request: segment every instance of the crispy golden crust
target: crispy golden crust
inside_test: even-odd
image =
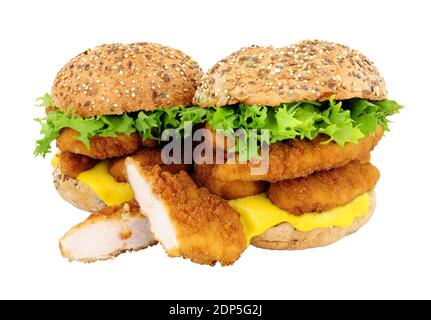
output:
[[[222,60],[209,70],[195,94],[194,101],[202,107],[221,107],[241,102],[252,105],[278,106],[282,103],[294,102],[302,100],[323,101],[334,95],[339,100],[354,98],[377,100],[386,98],[387,92],[384,80],[372,62],[359,52],[343,45],[322,41],[311,41],[307,40],[288,47],[278,48],[253,46],[241,49]]]
[[[61,172],[66,175],[70,177],[75,178],[82,172],[91,169],[98,161],[87,156],[77,154],[65,151],[60,153],[59,166]]]
[[[149,166],[160,165],[162,171],[167,171],[174,174],[178,173],[182,170],[189,172],[193,165],[185,164],[175,164],[165,165],[162,160],[160,148],[154,149],[142,148],[130,157],[139,162],[141,166]],[[127,178],[124,164],[125,158],[121,158],[114,161],[111,165],[109,171],[112,176],[119,182],[126,182]]]
[[[198,188],[188,174],[183,171],[175,175],[161,170],[158,165],[148,170],[140,170],[142,175],[151,182],[153,192],[163,203],[165,207],[169,208],[169,217],[176,230],[176,234],[179,244],[178,252],[174,254],[188,258],[197,263],[213,265],[218,261],[223,265],[229,265],[235,262],[245,249],[247,245],[239,214],[231,208],[225,200],[208,192],[207,188]],[[129,157],[127,163],[134,162]]]
[[[319,137],[311,141],[301,140],[295,140],[271,144],[269,150],[269,168],[267,173],[258,175],[251,175],[251,168],[260,166],[260,164],[255,164],[248,163],[242,164],[238,163],[232,164],[216,164],[213,173],[215,177],[222,180],[231,181],[235,180],[256,181],[263,180],[271,182],[302,177],[306,176],[316,171],[328,170],[345,165],[354,160],[362,159],[368,155],[371,150],[375,147],[383,135],[383,129],[379,126],[375,133],[371,134],[367,137],[362,139],[356,144],[348,143],[341,147],[333,142],[326,144],[320,143],[327,138]]]
[[[204,126],[205,130],[205,138],[203,142],[201,142],[207,145],[207,146],[212,148],[225,153],[226,154],[229,149],[230,145],[233,146],[235,142],[234,138],[228,137],[222,134],[218,135],[216,130],[215,130],[210,126],[208,122],[206,122]]]
[[[301,232],[296,230],[288,223],[283,223],[271,228],[264,233],[252,239],[251,244],[259,248],[278,250],[301,250],[311,248],[326,246],[331,244],[355,232],[368,222],[372,215],[375,207],[375,193],[371,191],[370,198],[370,206],[368,214],[362,217],[355,219],[352,225],[344,228],[340,227],[336,227],[320,229],[316,229],[308,232]]]
[[[151,139],[147,139],[147,140],[142,141],[142,146],[146,148],[157,148],[158,144],[158,141],[156,140]]]
[[[202,143],[206,144],[206,148],[212,148],[215,154],[216,151],[225,154],[224,158],[226,161],[227,157],[227,152],[230,148],[229,144],[233,144],[236,142],[231,138],[229,138],[225,136],[217,138],[217,134],[216,130],[212,129],[207,122],[206,124],[205,122],[205,129],[207,129],[206,133],[206,137]],[[361,158],[360,161],[362,163],[366,163],[370,162],[370,153],[368,153],[365,157]]]
[[[176,49],[153,43],[142,42],[130,44],[105,44],[85,51],[74,58],[64,66],[56,76],[52,90],[53,105],[63,111],[70,109],[80,117],[89,117],[95,115],[111,115],[142,110],[152,111],[157,108],[170,107],[181,105],[192,105],[192,98],[202,76],[201,70],[197,63],[189,56]]]
[[[254,195],[260,193],[265,190],[266,186],[266,182],[262,181],[226,181],[218,179],[213,176],[212,171],[215,165],[209,164],[195,164],[193,178],[197,185],[206,187],[211,193],[218,195],[225,199],[234,199]]]
[[[277,182],[271,184],[267,191],[268,198],[278,207],[297,215],[308,212],[322,212],[348,203],[358,196],[372,190],[379,179],[379,170],[370,163],[365,164],[355,161],[345,166],[330,170],[317,172],[304,178],[290,179]]]
[[[96,136],[90,139],[90,147],[88,150],[82,142],[75,139],[80,134],[74,130],[69,128],[65,128],[61,132],[57,140],[57,147],[62,151],[67,151],[72,153],[85,155],[92,158],[101,160],[128,155],[138,150],[142,144],[140,135],[137,132],[129,136],[125,135],[119,135],[115,137],[104,137]]]

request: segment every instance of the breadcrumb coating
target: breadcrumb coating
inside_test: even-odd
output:
[[[115,137],[104,137],[96,136],[90,139],[90,148],[88,148],[80,141],[75,138],[79,136],[79,133],[74,130],[69,128],[65,128],[61,132],[57,140],[57,146],[60,150],[88,156],[95,159],[104,160],[109,158],[125,156],[137,151],[142,146],[142,138],[137,132],[129,136],[121,134]]]
[[[220,197],[211,193],[205,188],[198,188],[188,174],[183,171],[175,175],[163,170],[158,166],[144,168],[135,160],[129,157],[126,161],[126,169],[128,177],[142,211],[146,212],[151,224],[151,229],[155,236],[162,244],[170,256],[182,256],[191,260],[196,263],[214,265],[217,261],[224,265],[229,265],[234,263],[245,249],[247,245],[239,214],[231,208],[227,202]],[[175,245],[170,247],[165,239],[174,239]],[[173,230],[174,234],[166,234],[167,230]]]
[[[254,167],[259,167],[260,164],[256,164],[246,163],[242,164],[237,162],[233,164],[217,164],[213,170],[214,177],[222,180],[231,181],[235,180],[256,181],[263,180],[272,182],[289,179],[307,176],[317,171],[328,170],[343,166],[354,160],[362,159],[367,156],[377,144],[383,135],[383,129],[380,125],[375,132],[367,137],[359,140],[357,144],[347,143],[342,147],[333,142],[326,144],[320,143],[328,138],[321,136],[311,141],[303,140],[295,140],[271,144],[269,150],[269,167],[267,173],[256,175],[252,175],[250,170]]]
[[[183,170],[188,172],[192,169],[192,165],[188,164],[173,164],[165,165],[162,160],[160,148],[155,149],[143,148],[138,151],[130,157],[139,162],[141,166],[150,166],[159,165],[163,171],[167,171],[173,173],[177,173]],[[114,161],[111,165],[109,170],[111,175],[119,182],[127,182],[127,177],[126,172],[124,164],[125,158],[121,158]]]
[[[358,196],[372,190],[376,184],[380,175],[378,169],[369,163],[362,164],[358,161],[354,161],[345,166],[327,171],[317,172],[304,178],[290,179],[272,183],[267,191],[268,198],[277,206],[293,214],[299,215],[305,213],[326,211],[331,209],[348,203]]]
[[[239,180],[233,181],[227,181],[218,179],[213,176],[213,172],[214,164],[195,164],[193,177],[198,186],[203,186],[207,188],[211,193],[218,195],[225,199],[235,199],[253,195],[257,194],[264,191],[267,185],[267,183],[263,181],[243,181]]]
[[[98,161],[87,156],[77,154],[69,152],[61,152],[59,156],[60,157],[59,162],[60,171],[64,174],[70,177],[75,178],[82,172],[91,169]]]

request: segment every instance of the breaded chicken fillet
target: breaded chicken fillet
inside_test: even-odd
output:
[[[115,137],[107,137],[95,136],[90,139],[90,148],[88,148],[80,141],[76,139],[79,135],[79,133],[69,128],[64,128],[57,139],[57,146],[60,150],[88,156],[92,158],[102,160],[115,157],[125,156],[138,150],[142,144],[142,138],[138,133],[134,133],[129,136],[125,135],[119,135]]]
[[[234,263],[245,249],[247,245],[239,214],[231,208],[225,200],[208,192],[207,188],[198,188],[186,172],[182,171],[178,174],[174,175],[168,172],[163,172],[158,165],[147,170],[140,166],[139,162],[130,158],[126,158],[126,170],[129,182],[134,191],[136,199],[142,211],[146,213],[151,224],[151,230],[156,238],[160,241],[169,256],[182,256],[190,259],[196,263],[214,265],[217,261],[224,265],[229,265]]]
[[[139,162],[141,166],[150,166],[159,165],[163,171],[167,171],[173,173],[177,173],[183,170],[189,172],[193,166],[189,164],[168,164],[170,165],[163,164],[161,153],[162,152],[160,148],[151,149],[147,148],[143,148],[131,156],[133,159]],[[111,175],[119,182],[126,182],[127,178],[124,163],[125,158],[120,158],[112,163],[109,170]]]
[[[326,144],[321,143],[327,139],[321,136],[311,141],[301,140],[294,140],[283,143],[278,143],[270,145],[269,152],[269,167],[267,173],[258,175],[251,175],[251,168],[260,166],[249,163],[221,164],[215,165],[213,172],[215,178],[227,181],[241,180],[250,181],[264,180],[273,182],[288,179],[292,179],[300,177],[304,177],[316,171],[328,170],[345,165],[354,160],[358,160],[367,156],[377,144],[383,135],[383,130],[380,125],[376,131],[363,139],[359,140],[357,144],[347,143],[342,147],[333,142]]]
[[[285,210],[290,213],[299,215],[303,213],[326,211],[341,206],[350,202],[358,196],[372,190],[376,184],[379,178],[379,170],[370,163],[362,164],[358,161],[354,161],[345,166],[327,171],[317,172],[304,178],[290,179],[272,183],[267,191],[267,196],[276,206]]]
[[[126,251],[134,251],[143,249],[156,243],[156,241],[149,230],[149,223],[147,218],[140,213],[138,208],[130,207],[127,204],[119,208],[110,208],[111,213],[106,211],[99,213],[95,213],[90,216],[83,222],[70,229],[60,240],[59,244],[62,255],[71,261],[92,262],[99,260],[111,259]]]
[[[65,151],[59,154],[59,168],[62,173],[70,177],[75,178],[82,172],[91,169],[98,161],[87,156],[82,155]]]
[[[254,195],[259,193],[265,190],[266,186],[266,182],[262,181],[242,181],[238,180],[234,181],[227,181],[219,179],[214,177],[213,172],[214,164],[195,164],[193,178],[197,185],[206,187],[211,193],[218,195],[225,199],[234,199]]]

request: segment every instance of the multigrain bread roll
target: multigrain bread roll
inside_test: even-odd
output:
[[[200,67],[191,57],[178,50],[158,44],[143,42],[130,44],[111,44],[101,45],[85,51],[74,58],[61,69],[55,79],[52,89],[52,100],[54,106],[64,112],[69,110],[82,117],[88,117],[98,115],[115,115],[142,110],[152,111],[158,108],[166,108],[185,105],[190,105],[195,91],[200,82],[202,74]]]
[[[282,223],[269,229],[262,234],[253,238],[250,243],[257,247],[266,249],[283,250],[299,250],[325,246],[329,245],[355,232],[368,222],[374,212],[375,206],[375,192],[370,193],[369,209],[368,213],[362,217],[356,218],[350,226],[346,227],[333,227],[316,229],[306,232],[301,232],[296,230],[288,223]]]
[[[64,200],[70,203],[76,207],[82,210],[89,212],[97,212],[103,209],[107,206],[105,202],[92,190],[91,190],[89,186],[82,182],[76,179],[66,175],[62,173],[59,167],[56,167],[53,174],[54,180],[54,184],[57,191]]]
[[[231,186],[252,186],[263,181],[270,182],[269,190],[258,195],[256,187],[247,197],[230,200],[231,206],[241,214],[247,238],[255,245],[275,249],[302,249],[329,244],[355,231],[368,221],[374,208],[374,193],[370,194],[379,177],[378,170],[365,161],[388,129],[388,117],[397,112],[403,107],[392,100],[388,100],[385,81],[371,60],[358,51],[341,44],[316,40],[305,40],[292,45],[278,48],[253,46],[243,48],[222,59],[207,72],[196,92],[194,102],[202,108],[214,111],[214,117],[208,119],[204,127],[209,129],[207,146],[224,157],[231,156],[233,161],[214,164],[209,175],[195,174],[199,183],[228,198]],[[253,137],[259,147],[265,146],[258,156],[227,146],[238,140],[231,132],[221,139],[215,139],[221,130],[244,130],[243,137]],[[235,150],[229,154],[225,150]],[[352,168],[352,163],[360,163]]]
[[[283,103],[297,102],[302,100],[317,101],[323,101],[334,95],[337,100],[356,98],[375,100],[386,99],[387,93],[384,80],[377,69],[369,59],[359,52],[343,45],[324,41],[310,41],[306,40],[291,46],[279,48],[252,46],[235,52],[219,62],[209,70],[202,80],[202,84],[195,93],[194,101],[202,107],[214,106],[219,107],[241,103],[252,105],[277,106]]]

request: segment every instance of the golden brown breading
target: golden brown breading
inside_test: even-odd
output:
[[[87,156],[77,154],[69,152],[61,152],[60,154],[59,165],[60,171],[64,174],[70,177],[75,178],[82,172],[91,169],[98,161]]]
[[[170,256],[181,256],[188,258],[197,263],[213,265],[218,261],[223,265],[229,265],[236,261],[245,249],[247,245],[239,214],[230,207],[227,202],[218,196],[212,194],[205,188],[198,188],[188,174],[183,171],[175,175],[161,170],[158,165],[151,168],[142,168],[137,161],[127,157],[126,168],[129,182],[134,190],[136,199],[147,216],[151,223],[151,229],[155,236],[162,244]]]
[[[248,196],[254,195],[259,193],[265,190],[266,186],[266,182],[262,181],[243,181],[239,180],[233,181],[226,181],[215,178],[212,173],[214,166],[213,164],[195,164],[193,177],[198,186],[203,186],[207,188],[211,193],[218,195],[225,199],[235,199]]]
[[[96,136],[90,139],[90,147],[88,150],[82,142],[75,138],[80,134],[74,130],[69,128],[65,128],[61,132],[57,140],[57,146],[60,150],[88,156],[92,158],[102,160],[115,157],[119,157],[128,155],[134,152],[142,146],[141,137],[137,132],[129,136],[125,135],[119,135],[115,137],[104,137]]]
[[[371,153],[369,153],[363,157],[358,159],[357,162],[358,160],[360,164],[366,164],[370,162],[371,158]]]
[[[225,153],[229,150],[229,144],[234,144],[235,140],[222,134],[221,133],[218,137],[217,132],[217,131],[210,126],[208,122],[206,122],[204,128],[206,129],[205,132],[205,139],[202,143],[209,145],[207,144],[209,144],[211,148],[215,149],[219,149],[221,151]]]
[[[193,166],[190,164],[176,164],[164,165],[161,156],[161,148],[154,149],[142,148],[130,157],[139,162],[141,166],[150,166],[159,165],[163,171],[167,171],[174,174],[179,172],[182,170],[189,172]],[[126,182],[127,178],[124,163],[125,158],[120,158],[122,159],[115,160],[111,165],[109,170],[111,175],[119,182]]]
[[[377,144],[383,135],[383,129],[379,126],[374,134],[359,140],[357,144],[347,143],[342,147],[333,142],[326,144],[320,143],[328,138],[321,136],[311,141],[295,140],[271,144],[269,150],[269,168],[267,174],[251,175],[251,168],[256,167],[260,165],[248,163],[242,164],[237,163],[233,164],[223,164],[215,165],[213,172],[214,176],[219,179],[229,181],[237,180],[256,181],[263,180],[271,182],[307,176],[316,171],[328,170],[345,165],[351,161],[364,158]]]
[[[369,163],[363,165],[358,161],[354,161],[345,166],[327,171],[317,172],[307,177],[280,181],[271,184],[267,192],[268,198],[277,206],[293,214],[299,215],[303,213],[314,212],[322,212],[348,203],[361,194],[371,191],[377,183],[380,175],[378,169]]]
[[[156,140],[151,139],[147,139],[147,140],[142,141],[142,146],[148,148],[157,148],[158,144],[158,141]]]

